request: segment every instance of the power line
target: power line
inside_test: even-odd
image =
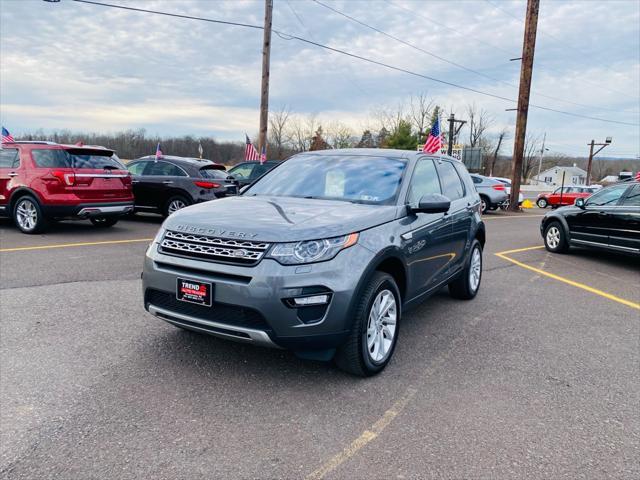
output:
[[[518,86],[510,82],[488,75],[455,62],[428,51],[409,42],[383,31],[356,18],[334,8],[318,0],[311,0],[311,1],[340,15],[350,20],[396,41],[402,44],[452,65],[472,73],[517,89]],[[617,109],[613,109],[605,107],[583,104],[560,98],[540,93],[533,92],[538,96],[582,107],[606,110],[610,110],[620,111]]]
[[[497,82],[501,82],[511,86],[515,86],[509,83],[465,66],[426,50],[411,43],[388,33],[368,24],[353,17],[318,0],[311,0],[311,1],[344,17],[358,24],[394,40],[402,44],[442,61],[464,70]]]
[[[332,52],[337,53],[369,63],[445,85],[497,99],[513,103],[517,103],[513,99],[483,91],[426,75],[415,72],[333,47],[294,35],[292,35],[273,29],[272,31],[285,40],[294,40],[321,48]],[[263,30],[263,26],[243,23],[226,21],[186,15],[132,7],[88,0],[71,0],[76,2],[120,9],[160,15],[179,18],[204,21],[207,22],[254,29],[259,30]],[[632,126],[640,126],[640,124],[588,116],[541,106],[530,104],[530,107],[575,117],[617,124]]]
[[[316,40],[313,35],[311,31],[302,19],[291,3],[290,0],[286,0],[287,5],[297,20],[312,40]],[[371,93],[366,92],[353,77],[352,79],[351,76],[346,76],[347,80],[362,94],[367,97]],[[350,67],[348,67],[352,74]]]
[[[578,53],[582,56],[589,56],[593,55],[590,52],[584,51],[568,44],[558,37],[547,32],[540,30],[539,34],[540,33],[553,39]],[[489,5],[521,23],[523,23],[523,19],[514,15],[496,4],[491,0],[483,0]],[[630,98],[636,100],[639,98],[630,95],[627,93],[616,90],[606,86],[600,85],[596,83],[583,79],[584,82],[610,91],[616,93],[621,94]],[[562,73],[550,67],[544,67],[550,70]]]
[[[400,9],[424,19],[440,27],[444,28],[453,32],[460,36],[467,37],[459,30],[432,19],[401,5],[394,3],[390,0],[385,0],[390,6]],[[580,107],[592,108],[614,112],[621,111],[618,109],[593,105],[587,105],[562,98],[554,97],[533,91],[533,93],[538,96],[566,103]],[[474,43],[480,43],[496,50],[499,50],[513,57],[514,53],[501,47],[497,46],[478,38],[474,38]],[[613,89],[590,81],[583,78],[579,80],[584,83],[629,97],[628,94]],[[539,69],[540,67],[565,76],[565,72],[549,66],[544,62],[540,62],[540,60],[536,60],[536,64]],[[505,11],[501,8],[489,2],[496,8],[502,11],[511,17],[519,21],[523,20]],[[637,114],[637,111],[626,112],[626,113]],[[503,83],[513,86],[513,84],[503,81]]]

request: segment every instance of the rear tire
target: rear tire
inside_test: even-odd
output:
[[[477,294],[479,290],[482,276],[483,259],[482,258],[482,246],[476,238],[472,243],[468,260],[462,272],[457,279],[448,284],[450,295],[454,298],[465,300],[473,299]]]
[[[539,208],[544,209],[548,206],[548,201],[544,198],[539,198],[536,203]]]
[[[34,234],[41,233],[48,227],[49,223],[48,219],[46,219],[38,202],[32,195],[25,195],[17,200],[14,205],[12,217],[15,224],[24,234]]]
[[[92,217],[88,220],[95,226],[99,228],[106,228],[111,227],[117,223],[119,219],[116,217]]]
[[[491,203],[487,197],[483,195],[480,195],[481,205],[481,214],[485,214],[491,207]]]
[[[187,197],[180,195],[176,195],[169,198],[165,204],[163,208],[163,212],[162,212],[165,217],[170,215],[176,211],[185,207],[191,205],[192,202]]]
[[[550,252],[555,253],[565,253],[568,251],[569,247],[566,234],[564,229],[560,222],[556,221],[552,221],[545,227],[543,240],[544,239],[545,248]]]
[[[390,275],[382,272],[375,272],[361,296],[355,310],[355,316],[352,329],[347,340],[338,350],[334,359],[337,366],[341,369],[354,375],[365,377],[374,375],[382,371],[392,358],[397,342],[401,312],[401,296],[395,281]]]

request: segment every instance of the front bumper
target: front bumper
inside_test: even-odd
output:
[[[342,251],[332,260],[315,264],[284,266],[269,258],[262,259],[257,265],[250,267],[195,260],[159,253],[157,244],[153,243],[146,252],[143,276],[143,287],[146,309],[158,318],[183,327],[238,341],[267,346],[303,350],[334,348],[344,341],[351,327],[350,314],[360,280],[373,257],[372,252],[357,244]],[[213,307],[196,306],[176,300],[177,278],[213,283]],[[329,294],[329,303],[322,307],[291,307],[286,299],[320,293]]]

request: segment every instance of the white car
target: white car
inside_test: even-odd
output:
[[[496,180],[504,184],[505,184],[506,190],[507,195],[510,196],[511,184],[511,180],[507,178],[501,177],[487,177]],[[524,201],[524,197],[522,193],[523,192],[519,192],[518,200],[519,206]]]

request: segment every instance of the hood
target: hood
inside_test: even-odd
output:
[[[364,205],[340,201],[267,196],[235,196],[211,201],[190,206],[171,215],[164,224],[166,229],[226,238],[243,239],[270,242],[282,242],[318,239],[344,235],[361,231],[394,220],[400,208],[396,206]]]

